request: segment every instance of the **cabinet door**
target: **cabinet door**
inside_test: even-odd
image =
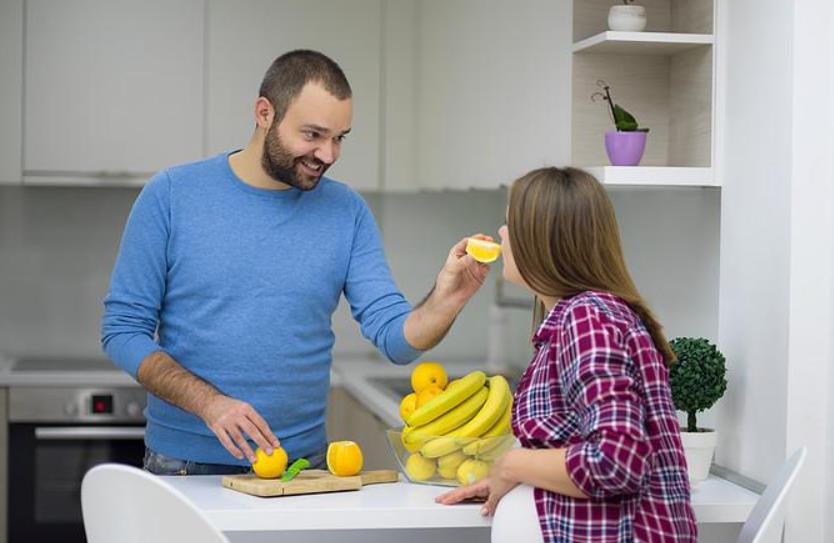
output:
[[[21,182],[21,171],[22,147],[21,143],[22,127],[21,111],[22,97],[23,13],[23,0],[2,0],[0,4],[0,183],[10,183],[17,184]]]
[[[566,1],[526,0],[511,2],[475,0],[420,0],[416,58],[416,108],[418,185],[429,188],[496,188],[535,168],[548,164],[565,165],[570,158],[571,3]]]
[[[203,153],[203,68],[204,2],[200,0],[109,0],[105,2],[93,0],[28,0],[26,6],[24,120],[24,177],[27,182],[50,176],[59,178],[142,177],[166,166],[200,158]]]
[[[328,172],[328,176],[346,183],[354,188],[371,190],[379,188],[380,106],[380,43],[381,9],[379,0],[355,0],[340,2],[325,0],[210,0],[208,14],[208,48],[207,141],[210,154],[243,147],[251,137],[254,127],[254,105],[262,78],[272,61],[285,52],[300,48],[314,49],[328,55],[340,64],[351,85],[353,93],[353,112],[352,131],[345,141],[340,159]]]

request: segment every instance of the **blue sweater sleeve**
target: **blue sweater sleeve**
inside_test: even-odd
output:
[[[361,206],[358,215],[344,292],[353,316],[359,323],[363,336],[373,342],[376,346],[388,359],[397,364],[408,364],[422,353],[410,345],[404,335],[404,323],[412,309],[393,281],[390,270],[385,260],[376,223],[366,204],[360,197]]]
[[[143,189],[133,206],[128,218],[104,303],[101,331],[101,344],[106,355],[135,379],[142,360],[150,354],[161,349],[155,339],[164,292],[167,269],[166,254],[170,228],[170,202],[169,195],[170,181],[167,174],[163,171],[153,177]]]

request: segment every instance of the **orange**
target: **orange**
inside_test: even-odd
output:
[[[400,404],[399,412],[404,422],[417,407],[417,393],[410,393],[403,398]]]
[[[260,448],[256,448],[256,460],[252,465],[254,472],[258,477],[271,479],[276,478],[282,475],[287,467],[288,459],[287,453],[279,447],[274,449],[272,455],[268,455]]]
[[[413,391],[418,393],[431,384],[435,384],[441,389],[445,389],[448,383],[448,376],[442,365],[436,362],[422,362],[415,367],[411,375],[411,382]]]
[[[342,477],[355,475],[361,471],[363,463],[363,457],[362,452],[358,444],[352,441],[337,441],[329,443],[327,451],[326,458],[328,470],[334,475]]]
[[[416,394],[416,403],[415,407],[418,408],[444,391],[444,390],[435,384],[430,384],[417,393]]]
[[[495,242],[476,238],[468,238],[466,248],[466,253],[473,257],[476,261],[484,263],[489,263],[497,260],[501,253],[501,245]]]

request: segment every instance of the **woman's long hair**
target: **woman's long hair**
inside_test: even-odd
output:
[[[662,331],[662,327],[638,291],[627,269],[621,247],[618,225],[613,207],[603,186],[590,174],[580,169],[547,167],[532,171],[515,181],[510,190],[507,224],[513,256],[521,277],[535,292],[559,298],[569,297],[588,290],[608,292],[622,299],[641,319],[667,363],[673,362],[676,357]]]

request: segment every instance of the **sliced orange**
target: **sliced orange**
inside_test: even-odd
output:
[[[490,263],[498,259],[501,253],[501,245],[495,242],[477,238],[468,238],[466,248],[466,253],[473,257],[476,261],[484,263]]]
[[[329,444],[327,450],[326,459],[328,470],[334,475],[342,477],[355,475],[361,471],[363,463],[363,457],[362,452],[358,444],[352,441],[337,441]]]

